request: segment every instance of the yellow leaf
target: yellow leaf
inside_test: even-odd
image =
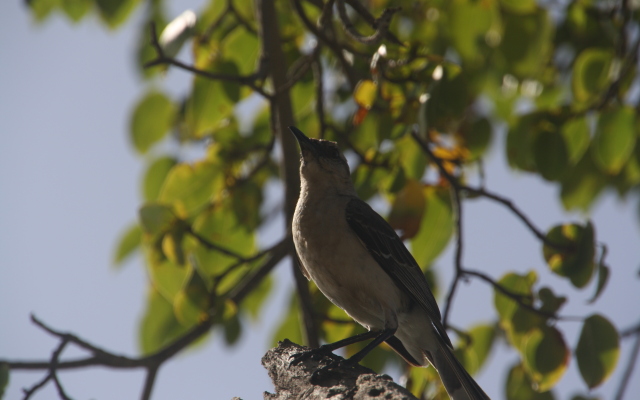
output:
[[[370,80],[361,80],[357,85],[354,94],[354,99],[359,106],[366,109],[370,109],[377,96],[377,84]]]

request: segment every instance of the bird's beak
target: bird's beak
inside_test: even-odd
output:
[[[308,151],[313,154],[317,153],[313,142],[301,131],[297,128],[293,126],[289,126],[289,128],[295,137],[298,142],[302,152]]]

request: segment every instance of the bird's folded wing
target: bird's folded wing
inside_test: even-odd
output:
[[[348,202],[346,209],[346,218],[349,225],[372,256],[397,285],[405,290],[427,313],[436,329],[450,347],[451,343],[441,322],[441,316],[438,306],[422,271],[415,260],[393,228],[365,202],[355,197]]]

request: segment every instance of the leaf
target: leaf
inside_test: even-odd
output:
[[[568,159],[567,148],[563,136],[559,133],[554,131],[542,130],[537,135],[533,143],[534,158],[537,169],[544,178],[551,181],[556,180],[562,177],[568,165]]]
[[[189,216],[210,201],[216,196],[223,186],[223,176],[220,166],[210,161],[199,161],[192,165],[184,163],[178,164],[171,169],[166,178],[158,199],[164,203],[173,204],[178,214],[184,217]]]
[[[605,264],[604,260],[606,256],[607,252],[607,247],[603,246],[602,250],[602,254],[600,255],[600,259],[598,263],[598,280],[595,292],[593,296],[588,302],[590,304],[594,303],[598,299],[602,292],[604,288],[608,282],[610,275],[610,268]]]
[[[207,288],[206,284],[197,272],[192,270],[191,276],[187,284],[183,286],[181,290],[175,295],[173,303],[173,309],[176,317],[181,324],[185,326],[193,326],[207,318],[210,305],[210,294]]]
[[[80,21],[91,9],[93,4],[92,0],[61,0],[61,7],[65,14],[71,21],[76,22]]]
[[[428,186],[423,189],[426,201],[423,215],[420,225],[420,229],[417,235],[412,239],[411,244],[412,252],[418,264],[424,268],[432,263],[435,258],[445,249],[453,233],[454,225],[453,205],[449,188],[432,186]]]
[[[484,3],[466,0],[450,1],[450,15],[449,30],[451,34],[451,43],[460,55],[462,59],[469,62],[473,65],[481,64],[485,58],[486,44],[483,46],[485,36],[491,27],[493,22],[499,18],[494,2],[490,3]]]
[[[361,107],[365,109],[370,109],[374,102],[377,96],[377,85],[373,81],[369,80],[361,80],[357,85],[354,92],[354,99],[356,103]]]
[[[222,82],[204,77],[196,76],[193,81],[193,86],[191,95],[187,100],[185,108],[185,127],[187,137],[195,139],[203,138],[211,133],[224,124],[223,121],[231,116],[233,111],[233,104],[229,102],[227,97],[223,95],[224,91]]]
[[[468,149],[471,161],[482,157],[490,146],[492,135],[492,127],[490,121],[485,118],[481,118],[468,125],[463,126],[460,132],[461,137],[463,141],[463,145]]]
[[[172,304],[155,289],[151,286],[147,298],[147,302],[146,309],[140,323],[138,331],[139,335],[138,340],[140,349],[143,354],[150,354],[155,352],[176,338],[185,333],[189,328],[179,323],[174,314]]]
[[[242,325],[240,320],[238,314],[234,314],[233,316],[226,320],[223,322],[225,342],[229,347],[237,343],[241,335],[242,329]]]
[[[568,160],[570,164],[575,165],[581,158],[589,146],[590,138],[590,131],[589,126],[585,117],[577,117],[568,120],[563,124],[560,131],[566,145]]]
[[[266,303],[273,288],[273,279],[271,275],[269,275],[262,280],[245,298],[242,303],[242,310],[246,310],[253,321],[257,322],[261,314],[261,310]]]
[[[533,145],[536,135],[538,126],[545,116],[540,113],[534,113],[525,115],[518,119],[514,126],[507,133],[506,149],[507,157],[509,164],[512,168],[516,168],[527,171],[536,171],[536,164],[533,151],[534,147]]]
[[[579,370],[583,379],[590,389],[598,386],[606,380],[612,373],[616,365],[619,355],[620,350],[619,343],[619,336],[614,326],[604,317],[598,314],[594,314],[585,320],[580,336],[577,347],[575,351]]]
[[[274,347],[280,341],[287,339],[295,343],[302,343],[303,341],[300,322],[299,321],[300,310],[296,292],[291,292],[289,306],[282,316],[281,322],[278,325],[273,337],[271,347]]]
[[[534,390],[532,383],[523,366],[521,365],[515,365],[510,369],[506,384],[506,400],[554,400],[555,398],[551,391],[547,391],[540,393]]]
[[[244,29],[236,29],[224,38],[221,48],[225,60],[233,61],[237,69],[236,74],[246,75],[254,73],[260,49],[260,44],[257,36]]]
[[[144,232],[154,235],[166,232],[177,220],[177,218],[170,207],[166,205],[157,203],[146,203],[140,208],[139,213],[140,224]]]
[[[420,228],[420,223],[424,213],[426,201],[422,183],[416,180],[406,180],[406,184],[396,195],[392,203],[388,221],[393,228],[402,232],[402,238],[407,239],[412,238],[416,235]]]
[[[559,250],[547,245],[543,245],[543,253],[544,257],[552,271],[560,276],[569,278],[572,284],[578,288],[586,286],[593,274],[594,267],[595,241],[593,225],[589,222],[584,226],[576,224],[566,224],[555,226],[547,233],[546,238],[551,242],[569,248],[566,250]]]
[[[169,98],[163,93],[156,91],[150,91],[135,105],[134,110],[130,118],[130,136],[135,148],[139,153],[144,154],[150,149],[152,145],[162,139],[172,126],[176,112],[176,108]]]
[[[156,159],[149,165],[144,175],[142,186],[143,197],[147,201],[153,201],[157,200],[165,180],[169,172],[176,163],[176,160],[172,157],[165,156]]]
[[[219,205],[201,213],[196,219],[193,224],[194,231],[207,240],[244,257],[248,257],[254,254],[256,250],[254,231],[248,231],[236,220],[233,212],[223,205]],[[199,243],[191,247],[196,260],[198,270],[201,271],[203,277],[212,277],[225,271],[230,266],[238,262],[237,258],[207,248]],[[232,288],[251,266],[247,265],[236,266],[232,273],[228,273],[218,284],[218,292],[223,293]]]
[[[156,259],[152,252],[148,250],[147,257],[147,268],[150,279],[157,291],[165,297],[172,304],[176,296],[188,282],[192,273],[192,267],[189,265],[182,267],[166,259],[162,260]]]
[[[602,94],[608,87],[610,83],[610,72],[614,56],[612,49],[598,48],[587,48],[580,53],[577,57],[573,67],[572,84],[573,96],[578,103],[590,104],[599,99]]]
[[[468,331],[467,344],[459,347],[461,357],[460,359],[467,371],[472,375],[476,374],[482,367],[491,351],[496,335],[496,327],[492,325],[476,325]]]
[[[5,391],[9,383],[10,379],[10,369],[8,363],[0,363],[0,399],[4,398]]]
[[[516,13],[520,14],[524,14],[533,12],[537,9],[537,5],[536,0],[500,0],[501,5],[507,10]]]
[[[139,224],[136,223],[129,226],[121,235],[115,250],[113,259],[114,264],[121,265],[128,257],[132,255],[135,250],[139,248],[142,240],[142,231]]]
[[[36,20],[36,21],[40,22],[47,18],[54,10],[60,6],[60,0],[33,0],[26,2],[32,13]]]
[[[555,313],[567,302],[567,298],[563,296],[556,296],[551,289],[544,287],[538,291],[538,297],[542,304],[539,310],[549,313]]]
[[[140,0],[95,0],[100,15],[102,19],[106,23],[108,27],[113,29],[117,27],[125,21],[137,5]]]
[[[535,329],[530,333],[525,341],[524,347],[523,358],[524,365],[533,381],[537,391],[542,392],[549,390],[559,381],[567,370],[569,359],[569,351],[562,335],[556,328],[548,326],[544,326],[539,329]]]
[[[591,154],[586,153],[575,167],[571,168],[561,181],[562,186],[561,191],[561,199],[564,207],[569,210],[576,209],[587,211],[595,201],[606,185],[607,179],[594,164]]]
[[[633,152],[636,140],[635,123],[635,111],[630,107],[622,107],[610,110],[603,111],[598,120],[596,131],[591,149],[594,160],[599,167],[605,172],[611,175],[619,173]]]

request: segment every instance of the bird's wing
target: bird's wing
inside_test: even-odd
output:
[[[437,331],[448,345],[452,346],[441,320],[441,316],[438,306],[422,271],[413,257],[392,227],[364,201],[354,197],[348,203],[346,209],[346,218],[349,225],[369,252],[378,263],[400,288],[404,289],[427,313]]]

